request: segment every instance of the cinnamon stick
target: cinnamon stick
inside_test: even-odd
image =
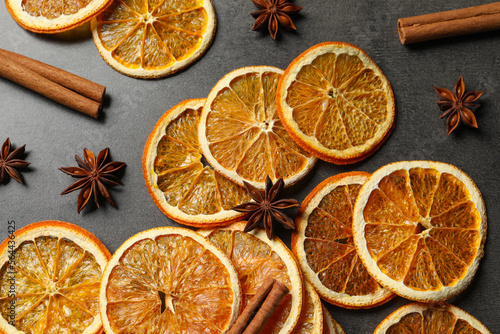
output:
[[[235,323],[230,329],[227,334],[256,334],[260,332],[277,308],[282,299],[288,294],[289,290],[284,284],[272,278],[267,278],[259,288],[253,297],[238,318]]]
[[[460,9],[399,19],[398,26],[399,36],[402,44],[409,44],[437,39],[490,31],[500,29],[500,2]]]
[[[102,107],[102,104],[79,94],[56,83],[9,58],[4,53],[0,53],[0,76],[17,83],[42,95],[59,103],[81,112],[94,118],[98,118],[100,112]]]
[[[253,319],[248,325],[243,333],[244,334],[256,334],[260,332],[276,309],[283,298],[288,294],[289,290],[284,284],[279,281],[275,281],[273,286],[266,299],[259,310],[256,314]]]
[[[243,332],[258,309],[264,301],[273,287],[275,279],[271,278],[267,278],[258,289],[253,297],[247,305],[227,334],[240,334]]]
[[[97,102],[102,103],[106,88],[106,87],[71,73],[47,64],[10,51],[4,50],[0,48],[0,53],[33,71],[58,84],[76,92]]]

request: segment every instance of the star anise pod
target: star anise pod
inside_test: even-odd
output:
[[[286,0],[252,0],[259,10],[251,13],[251,14],[256,20],[251,30],[261,30],[264,26],[268,25],[268,30],[272,38],[275,39],[278,31],[279,23],[290,30],[296,30],[292,20],[289,15],[297,13],[303,8],[291,3]]]
[[[452,93],[448,89],[442,88],[434,87],[439,99],[437,102],[441,110],[444,111],[440,116],[440,118],[448,117],[447,120],[447,131],[448,135],[457,127],[461,120],[467,125],[474,128],[478,128],[475,116],[473,112],[481,105],[475,102],[485,91],[472,91],[465,93],[465,87],[462,75],[457,82]]]
[[[60,170],[67,174],[79,179],[60,194],[64,195],[76,190],[81,189],[78,198],[78,205],[77,209],[78,213],[85,207],[89,200],[93,195],[96,206],[99,208],[99,201],[100,197],[104,197],[113,207],[117,207],[107,188],[115,187],[123,184],[119,178],[113,174],[126,166],[125,162],[107,162],[109,152],[109,148],[100,151],[96,159],[94,153],[84,148],[84,156],[85,160],[81,159],[78,155],[74,155],[79,167],[61,167]]]
[[[11,151],[11,145],[10,138],[7,138],[3,144],[1,148],[0,155],[0,184],[6,183],[9,178],[10,177],[19,182],[23,185],[23,179],[21,173],[17,170],[23,169],[30,165],[30,163],[21,159],[24,155],[26,145],[21,146],[13,151]]]
[[[256,202],[249,202],[241,204],[233,208],[235,211],[247,213],[248,220],[243,232],[251,231],[263,223],[267,235],[270,240],[274,237],[273,222],[277,222],[289,229],[295,229],[294,221],[280,210],[282,210],[299,206],[298,202],[294,199],[278,199],[284,187],[284,182],[282,178],[278,179],[274,185],[268,175],[266,178],[266,188],[264,196],[257,188],[246,182],[244,184],[250,196]]]

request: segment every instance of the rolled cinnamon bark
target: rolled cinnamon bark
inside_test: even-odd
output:
[[[81,112],[94,118],[98,118],[100,112],[102,107],[102,104],[91,99],[85,97],[56,83],[33,71],[6,56],[0,52],[0,76],[17,83],[42,95],[59,103]]]
[[[398,26],[399,36],[402,44],[408,44],[455,36],[464,35],[495,30],[500,29],[500,2],[461,9],[410,17],[398,19]]]
[[[71,73],[44,63],[16,53],[6,50],[0,49],[0,53],[48,79],[97,102],[102,103],[106,88],[106,87]]]

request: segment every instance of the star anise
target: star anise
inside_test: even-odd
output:
[[[445,112],[440,115],[440,118],[448,117],[447,120],[447,131],[448,135],[457,127],[461,120],[467,125],[474,128],[478,128],[475,116],[473,112],[481,105],[475,102],[485,91],[471,91],[465,94],[465,87],[462,75],[457,82],[453,90],[453,93],[447,89],[443,88],[434,87],[439,99],[437,102],[441,110]]]
[[[278,179],[274,185],[268,175],[266,178],[266,188],[264,196],[257,188],[246,182],[244,184],[250,196],[256,202],[249,202],[241,204],[233,208],[235,211],[247,213],[248,220],[243,232],[251,231],[263,223],[268,239],[272,239],[274,235],[273,224],[276,221],[288,229],[295,229],[294,221],[280,210],[282,210],[299,206],[298,202],[294,199],[284,199],[278,200],[284,186],[284,182],[282,178]]]
[[[30,165],[30,163],[21,159],[24,155],[26,145],[21,146],[13,151],[11,151],[11,145],[10,138],[7,138],[3,144],[1,148],[0,155],[0,184],[6,183],[10,176],[11,177],[22,184],[23,184],[23,180],[22,176],[18,170],[23,169]]]
[[[127,165],[123,162],[105,162],[108,160],[109,148],[100,151],[96,159],[94,153],[84,148],[84,156],[85,160],[81,159],[78,155],[74,155],[79,167],[61,167],[60,170],[67,174],[80,179],[62,192],[61,195],[64,195],[76,190],[81,189],[78,198],[78,205],[77,209],[78,213],[85,207],[89,200],[93,195],[96,206],[99,208],[99,201],[100,197],[104,197],[113,207],[117,207],[107,188],[115,187],[123,184],[119,178],[113,174]]]
[[[288,15],[297,13],[303,8],[284,0],[251,0],[260,10],[250,13],[256,20],[251,30],[261,30],[264,26],[268,25],[268,30],[272,38],[275,39],[278,31],[279,23],[290,30],[296,30],[292,20]]]

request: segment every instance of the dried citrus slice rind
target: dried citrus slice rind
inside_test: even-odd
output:
[[[94,0],[72,1],[65,1],[61,0],[57,1],[19,0],[6,0],[6,5],[8,10],[16,22],[24,28],[37,33],[57,33],[72,29],[90,20],[96,15],[103,11],[113,0]]]
[[[235,321],[240,309],[241,299],[238,277],[228,257],[211,243],[195,232],[184,228],[163,227],[143,231],[131,237],[120,246],[111,259],[103,274],[100,292],[100,309],[104,328],[107,334],[130,333],[225,333]]]
[[[214,86],[209,95],[202,114],[199,135],[202,150],[209,163],[219,172],[228,178],[241,185],[246,181],[260,189],[265,189],[265,179],[268,175],[273,181],[282,177],[286,186],[293,184],[305,176],[313,167],[316,159],[295,143],[285,130],[277,114],[275,97],[277,87],[283,71],[277,68],[269,66],[253,66],[237,69],[227,74]]]
[[[359,255],[371,275],[380,283],[400,296],[417,301],[436,301],[445,300],[457,294],[466,288],[474,277],[483,254],[483,248],[486,236],[486,216],[484,203],[481,194],[472,180],[463,172],[450,164],[427,161],[403,161],[387,165],[376,171],[362,187],[357,198],[353,215],[353,238]]]
[[[292,334],[324,334],[324,315],[323,306],[319,297],[317,293],[311,285],[306,281],[304,281],[305,294],[301,314],[298,322]]]
[[[179,223],[192,226],[203,227],[227,224],[240,218],[244,215],[230,209],[251,199],[244,188],[230,181],[208,166],[204,166],[202,161],[203,157],[198,140],[198,127],[202,108],[206,99],[195,99],[184,101],[167,111],[156,124],[146,143],[143,156],[143,172],[148,190],[153,199],[162,212]]]
[[[216,16],[211,0],[176,0],[170,1],[152,0],[148,1],[132,0],[114,0],[109,8],[92,20],[91,27],[95,44],[103,59],[113,68],[119,72],[133,77],[146,78],[154,78],[166,76],[186,67],[201,57],[209,47],[214,37],[216,25]]]
[[[458,307],[445,303],[434,304],[418,303],[412,303],[399,308],[382,321],[375,330],[373,334],[397,334],[401,333],[410,334],[433,333],[450,333],[457,334],[461,333],[480,334],[492,334],[487,328],[475,318]]]
[[[303,148],[321,159],[338,164],[347,164],[359,161],[374,153],[388,137],[394,125],[395,115],[395,104],[391,85],[380,69],[364,51],[353,45],[340,42],[327,42],[313,46],[297,57],[286,69],[277,91],[277,105],[280,118],[291,137]]]
[[[276,237],[272,240],[268,239],[264,230],[259,228],[247,233],[243,232],[245,222],[239,222],[225,228],[210,230],[201,230],[197,232],[204,236],[230,257],[238,274],[242,291],[242,311],[265,279],[269,277],[274,278],[287,286],[289,293],[281,302],[262,330],[262,333],[275,334],[291,333],[298,323],[302,308],[303,300],[303,285],[300,270],[293,255],[283,242]]]
[[[345,334],[345,332],[341,326],[335,321],[325,306],[323,306],[323,310],[324,318],[323,322],[324,334]]]
[[[384,303],[395,296],[392,292],[382,287],[371,277],[358,256],[352,238],[352,213],[356,197],[361,187],[371,174],[363,172],[350,172],[336,175],[327,179],[314,188],[302,203],[296,219],[296,229],[292,235],[292,250],[296,256],[306,279],[315,287],[321,298],[335,305],[347,308],[370,308]]]
[[[28,225],[16,231],[13,238],[7,238],[0,246],[0,332],[8,334],[35,333],[60,334],[60,333],[91,334],[100,333],[103,328],[99,312],[99,289],[102,272],[111,255],[101,242],[91,233],[73,224],[56,221],[43,221]]]

